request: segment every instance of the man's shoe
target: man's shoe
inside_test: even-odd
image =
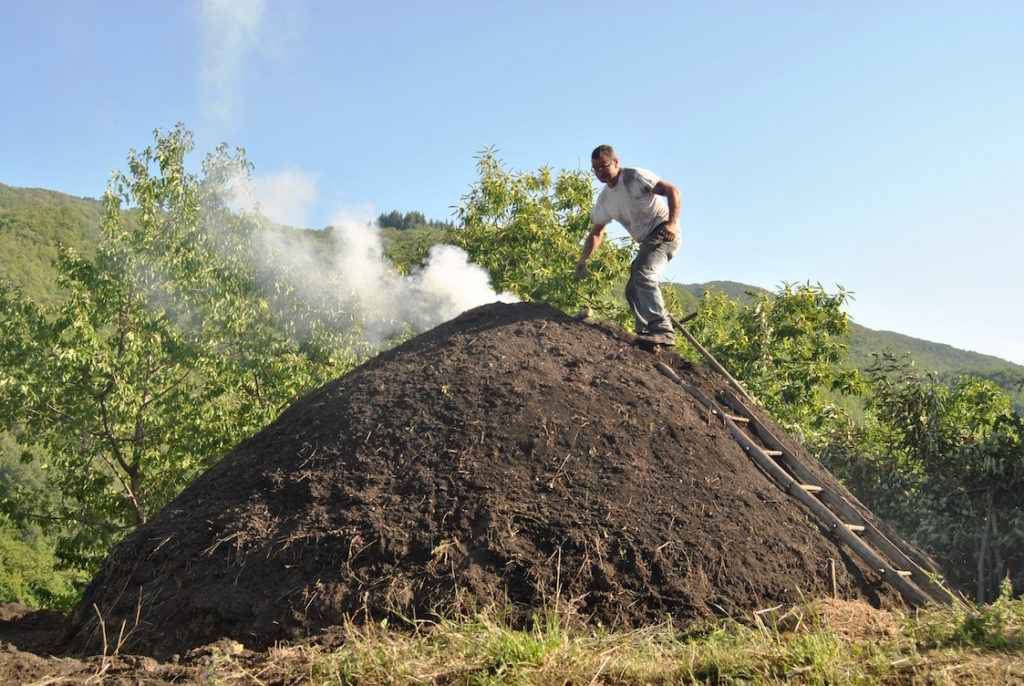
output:
[[[665,332],[654,332],[645,335],[644,337],[652,343],[658,345],[673,346],[675,342],[675,337],[673,334]]]
[[[654,333],[640,334],[636,335],[636,342],[642,346],[652,348],[659,346],[665,346],[670,347],[674,345],[675,337],[671,334],[663,332],[652,332]]]

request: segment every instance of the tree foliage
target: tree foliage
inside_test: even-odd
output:
[[[15,485],[3,500],[8,514],[61,524],[63,533],[56,552],[68,564],[89,567],[128,529],[143,522],[231,446],[268,423],[298,393],[351,365],[352,359],[330,336],[307,332],[302,340],[294,338],[295,319],[282,319],[257,286],[256,258],[251,243],[257,219],[232,212],[221,198],[230,179],[250,171],[242,150],[231,154],[224,145],[205,158],[202,176],[186,171],[185,158],[192,148],[192,135],[180,126],[165,135],[157,132],[155,145],[129,155],[129,172],[115,175],[105,196],[101,241],[93,261],[66,247],[60,251],[59,283],[68,296],[50,309],[35,304],[10,283],[0,283],[0,323],[6,333],[0,351],[0,414],[25,446],[43,447],[48,477],[60,497],[46,500]]]
[[[416,267],[421,266],[428,257],[431,249],[434,245],[448,241],[453,226],[450,222],[435,220],[428,220],[421,212],[413,211],[402,213],[396,210],[379,215],[377,220],[385,253],[388,258],[400,273],[407,274]]]
[[[842,366],[847,352],[848,317],[843,309],[848,294],[840,287],[836,293],[829,293],[819,284],[784,285],[775,293],[759,291],[749,293],[749,303],[743,303],[716,292],[706,292],[698,305],[698,315],[690,327],[697,338],[733,375],[742,380],[763,405],[784,425],[807,440],[814,440],[834,423],[846,423],[845,415],[833,402],[836,393],[855,394],[861,389],[859,374]]]
[[[386,227],[381,229],[381,237],[385,255],[400,273],[407,274],[416,267],[422,266],[427,259],[433,246],[440,243],[449,242],[451,228],[422,225],[402,229],[390,228]]]
[[[908,359],[883,354],[869,374],[868,417],[852,434],[837,438],[822,451],[823,459],[877,512],[935,555],[953,585],[982,602],[997,597],[1001,581],[1007,577],[1018,594],[1024,586],[1024,434],[1024,419],[1011,408],[1009,396],[992,381],[970,376],[959,377],[951,387],[916,372]]]
[[[820,285],[785,286],[776,293],[750,292],[746,304],[719,293],[705,293],[691,329],[704,346],[760,400],[776,419],[805,441],[866,505],[938,558],[954,587],[981,600],[995,598],[1003,578],[1009,576],[1018,594],[1024,582],[1024,497],[1019,495],[1024,474],[1024,421],[1012,408],[1009,396],[992,381],[963,375],[951,385],[917,374],[908,360],[889,355],[880,356],[865,378],[845,365],[848,322],[843,308],[846,292],[827,293]],[[862,396],[867,410],[855,423],[836,402],[845,395]]]
[[[508,291],[525,300],[543,302],[570,312],[587,305],[609,318],[624,320],[626,312],[622,302],[613,292],[627,278],[632,249],[608,240],[588,263],[588,277],[582,280],[576,278],[574,268],[584,239],[591,229],[590,213],[593,205],[593,189],[587,172],[562,170],[556,174],[547,166],[534,173],[507,170],[493,150],[487,149],[477,157],[478,181],[462,199],[458,212],[458,225],[453,232],[454,241],[467,251],[472,261],[488,269],[495,292]]]
[[[400,231],[404,231],[409,229],[424,228],[446,230],[451,228],[451,223],[437,220],[427,220],[423,213],[416,211],[412,211],[404,213],[396,210],[387,213],[383,213],[378,216],[377,223],[382,228],[393,228]]]
[[[0,512],[0,603],[15,602],[31,607],[48,607],[68,609],[77,597],[77,586],[87,580],[82,573],[65,570],[55,571],[54,542],[36,522],[14,522],[6,515]],[[45,477],[38,465],[17,459],[24,452],[8,434],[0,434],[0,447],[5,455],[15,458],[0,461],[0,485],[18,483],[37,490],[46,488]]]
[[[30,607],[70,608],[77,596],[77,586],[86,581],[85,575],[76,571],[55,571],[55,562],[52,550],[37,527],[28,529],[16,527],[6,516],[0,514],[0,603],[17,603]]]

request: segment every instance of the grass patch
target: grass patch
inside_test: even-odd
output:
[[[863,604],[827,600],[756,616],[747,621],[724,620],[681,630],[670,621],[626,633],[580,625],[578,618],[552,610],[535,616],[532,628],[513,628],[502,611],[483,612],[471,617],[424,622],[400,621],[343,626],[343,645],[329,650],[315,645],[282,647],[261,655],[221,656],[209,674],[212,683],[409,684],[850,684],[1004,684],[1024,682],[1024,602],[1005,596],[990,606],[935,608],[909,614],[879,611]]]

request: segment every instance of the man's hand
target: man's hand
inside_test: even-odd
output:
[[[665,242],[673,242],[678,234],[678,227],[676,223],[666,223],[662,228],[662,237]]]
[[[578,279],[583,279],[586,274],[586,261],[580,259],[576,266],[575,272]]]

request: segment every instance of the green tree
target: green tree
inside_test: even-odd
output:
[[[874,510],[936,556],[952,585],[981,602],[997,597],[1001,581],[1008,576],[1017,594],[1024,588],[1024,500],[1021,487],[1024,477],[1024,420],[1012,409],[1009,396],[992,381],[964,375],[950,387],[929,376],[921,377],[907,359],[888,355],[880,357],[870,372],[869,417],[854,434],[833,442],[823,452],[823,460]]]
[[[404,214],[397,210],[386,213],[383,213],[378,216],[378,225],[382,228],[392,228],[400,230],[404,230],[415,227],[428,226],[433,226],[435,222],[428,223],[425,217],[421,212],[415,211],[408,212]]]
[[[383,213],[378,216],[378,223],[381,228],[394,228],[400,230],[406,228],[405,217],[399,210],[392,210],[391,212]]]
[[[16,518],[58,523],[62,530],[56,554],[67,564],[89,568],[125,531],[143,522],[235,443],[267,424],[298,393],[351,366],[354,359],[325,327],[304,326],[301,341],[294,336],[301,313],[283,319],[258,288],[257,260],[251,244],[258,218],[232,213],[222,198],[232,179],[251,170],[240,149],[231,155],[223,144],[204,161],[202,176],[186,172],[185,156],[192,150],[192,135],[181,125],[164,135],[156,131],[156,145],[129,154],[129,172],[114,176],[105,197],[101,241],[94,260],[86,260],[65,247],[58,258],[59,284],[68,296],[49,310],[31,301],[9,283],[0,283],[0,326],[6,332],[0,350],[0,415],[24,446],[42,448],[48,478],[59,496],[48,500],[15,484],[4,497],[5,510]]]
[[[612,292],[626,280],[632,250],[627,246],[607,240],[588,265],[588,278],[577,280],[574,271],[583,240],[591,229],[590,214],[593,203],[593,189],[587,172],[563,170],[556,174],[547,166],[534,173],[513,172],[505,168],[492,149],[487,149],[477,157],[478,181],[462,199],[457,213],[458,225],[452,233],[455,243],[465,249],[473,261],[489,271],[495,291],[509,291],[524,300],[544,302],[569,312],[588,305],[605,317],[626,321],[624,302]]]
[[[846,413],[833,402],[837,394],[858,394],[863,386],[858,373],[842,367],[847,353],[848,318],[843,308],[848,296],[841,286],[836,293],[829,293],[819,284],[784,285],[775,293],[760,291],[749,293],[750,301],[745,304],[717,292],[706,292],[698,305],[698,315],[689,327],[695,336],[731,374],[744,382],[750,391],[780,422],[805,440],[813,442],[825,435],[836,425],[847,425]]]
[[[425,225],[417,225],[406,229],[386,228],[381,228],[381,237],[385,254],[399,272],[407,275],[414,267],[421,266],[429,255],[431,248],[436,244],[445,242],[449,235],[449,229]]]
[[[77,587],[86,581],[84,575],[68,570],[55,571],[54,542],[37,523],[30,521],[16,522],[0,511],[0,602],[15,602],[32,607],[51,607],[68,609],[77,598]],[[7,484],[19,483],[38,490],[46,488],[45,477],[38,465],[19,458],[24,452],[8,433],[0,435],[0,447],[5,459],[0,462],[0,500]]]
[[[102,214],[102,205],[94,200],[66,198],[61,200],[45,197],[40,199],[41,205],[14,205],[20,199],[14,188],[0,194],[0,240],[5,248],[0,253],[0,274],[6,275],[39,302],[44,304],[55,303],[61,297],[55,282],[53,266],[57,256],[59,244],[74,247],[82,255],[90,255],[98,237],[99,221]],[[3,195],[13,206],[3,207]]]
[[[45,541],[38,527],[17,527],[5,516],[0,513],[0,603],[16,602],[29,607],[45,607],[69,609],[77,597],[76,587],[86,581],[84,574],[65,571],[55,572],[52,548]]]

